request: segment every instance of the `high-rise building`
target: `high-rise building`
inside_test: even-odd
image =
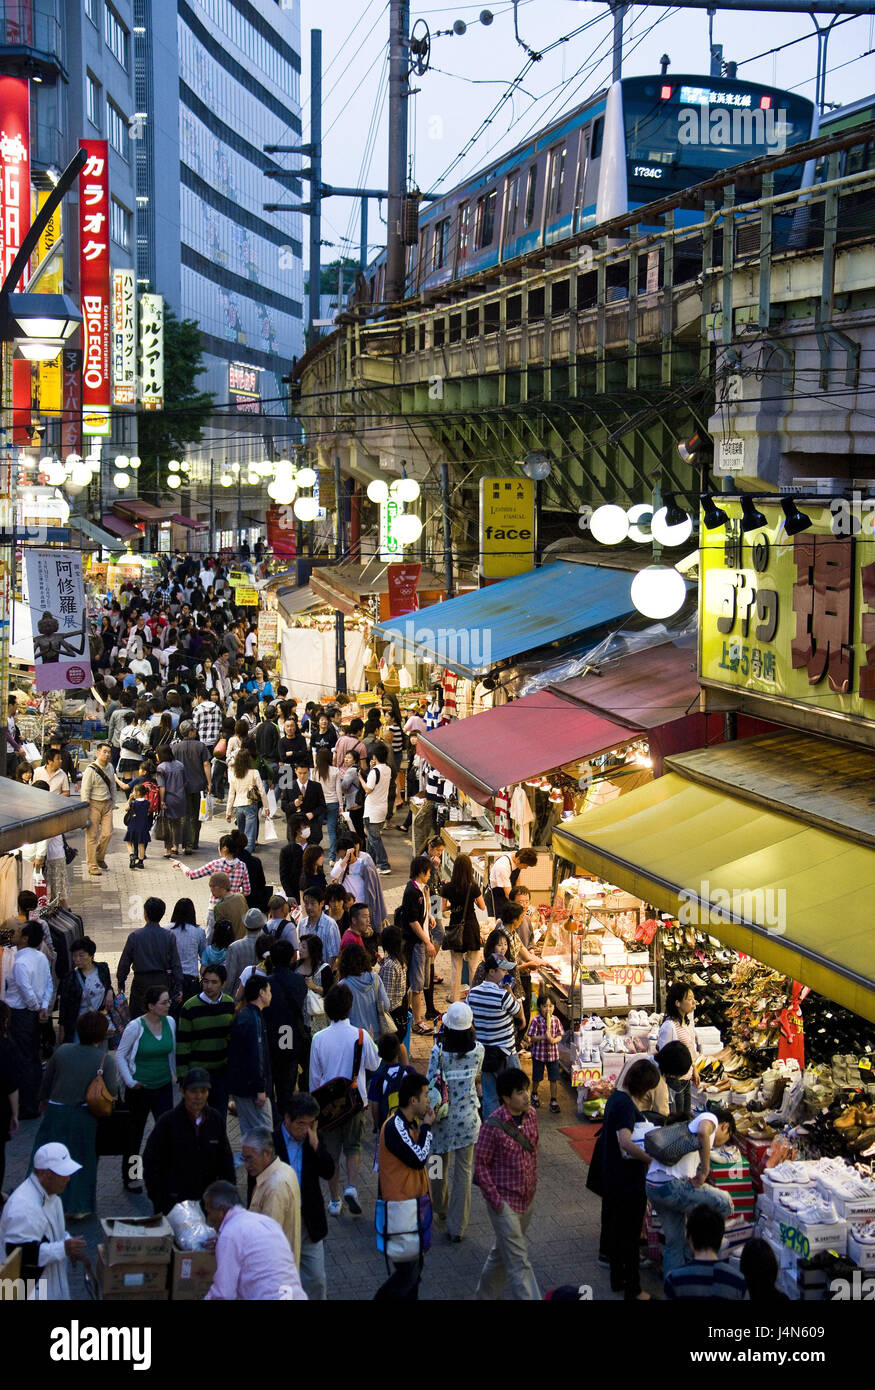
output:
[[[303,276],[300,214],[264,214],[262,204],[276,199],[278,186],[264,176],[281,165],[264,153],[264,145],[301,143],[299,0],[133,0],[136,108],[142,136],[136,144],[137,275],[142,287],[149,283],[180,317],[197,320],[202,334],[205,371],[197,386],[214,394],[218,412],[208,440],[189,453],[194,481],[207,482],[211,455],[217,468],[263,458],[274,437],[280,453],[287,452],[288,423],[283,380],[303,345]],[[260,486],[245,487],[241,515],[244,527],[261,519],[265,500]],[[236,526],[233,506],[225,519]]]

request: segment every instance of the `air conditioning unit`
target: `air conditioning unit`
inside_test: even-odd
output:
[[[793,478],[789,484],[781,484],[779,490],[781,494],[810,497],[843,495],[849,488],[848,481],[832,478],[822,478]]]

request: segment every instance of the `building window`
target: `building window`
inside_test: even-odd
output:
[[[97,26],[98,22],[97,15],[97,0],[85,0],[84,7],[85,14],[88,19]]]
[[[449,244],[450,232],[450,219],[446,218],[437,223],[434,234],[433,251],[433,270],[443,267],[446,262]]]
[[[113,102],[107,99],[107,130],[109,141],[113,149],[126,161],[129,157],[129,131],[127,119]]]
[[[478,199],[476,206],[474,240],[475,248],[480,249],[491,245],[494,233],[495,216],[497,193],[493,191]]]
[[[461,262],[467,257],[470,228],[470,204],[466,202],[460,205],[458,216],[458,258]]]
[[[126,250],[130,249],[132,238],[132,214],[120,203],[113,196],[110,200],[110,230],[111,238],[121,247]]]
[[[115,11],[107,3],[104,13],[104,36],[106,44],[123,68],[127,71],[129,66],[129,35]]]
[[[533,165],[529,168],[527,179],[524,225],[528,228],[534,220],[537,191],[538,171],[537,165]]]
[[[102,130],[101,119],[101,86],[90,74],[86,72],[86,112],[88,119],[98,130]]]

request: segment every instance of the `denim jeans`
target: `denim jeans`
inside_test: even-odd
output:
[[[235,816],[238,829],[246,835],[247,841],[247,850],[252,854],[256,847],[258,832],[258,805],[247,805],[236,809]]]
[[[687,1262],[686,1227],[686,1217],[694,1207],[703,1206],[720,1213],[725,1219],[731,1214],[732,1206],[729,1196],[708,1185],[696,1188],[688,1178],[678,1178],[656,1183],[647,1182],[646,1187],[647,1196],[662,1223],[665,1237],[665,1249],[663,1263],[663,1273],[664,1277]]]
[[[499,1073],[488,1073],[484,1071],[482,1075],[482,1111],[484,1120],[496,1110],[499,1106],[497,1091],[497,1077]],[[520,1067],[518,1055],[514,1052],[507,1056],[501,1070]]]
[[[364,824],[367,840],[367,851],[373,859],[378,869],[390,868],[388,858],[382,839],[382,833],[385,822],[373,822],[365,817]]]
[[[328,834],[329,846],[329,858],[333,861],[335,857],[339,809],[339,803],[335,802],[326,802],[326,819],[325,823]]]

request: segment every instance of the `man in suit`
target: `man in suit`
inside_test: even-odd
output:
[[[334,1174],[335,1164],[317,1133],[319,1103],[307,1092],[297,1092],[289,1097],[283,1108],[283,1122],[274,1130],[274,1141],[277,1158],[292,1165],[297,1176],[300,1189],[302,1226],[301,1235],[300,1278],[309,1300],[324,1301],[327,1297],[327,1289],[324,1258],[324,1243],[328,1228],[320,1180],[329,1180]]]
[[[295,952],[291,942],[280,939],[269,949],[272,966],[271,980],[271,1001],[263,1016],[266,1025],[277,1107],[280,1115],[286,1102],[295,1090],[299,1065],[306,1078],[309,1059],[309,1032],[304,1021],[304,1009],[308,991],[305,979],[291,968]]]
[[[245,1134],[254,1129],[272,1126],[272,1108],[270,1099],[272,1088],[269,1048],[262,1013],[269,1006],[271,995],[270,983],[264,976],[253,974],[246,981],[244,987],[245,1004],[235,1018],[230,1034],[228,1072],[228,1089],[236,1104],[241,1133]]]
[[[320,843],[323,825],[326,814],[326,805],[322,788],[319,783],[310,777],[311,769],[308,762],[303,760],[303,755],[299,755],[295,768],[295,778],[282,794],[282,808],[287,818],[293,814],[304,818],[310,827],[311,832],[309,841],[311,845]]]

